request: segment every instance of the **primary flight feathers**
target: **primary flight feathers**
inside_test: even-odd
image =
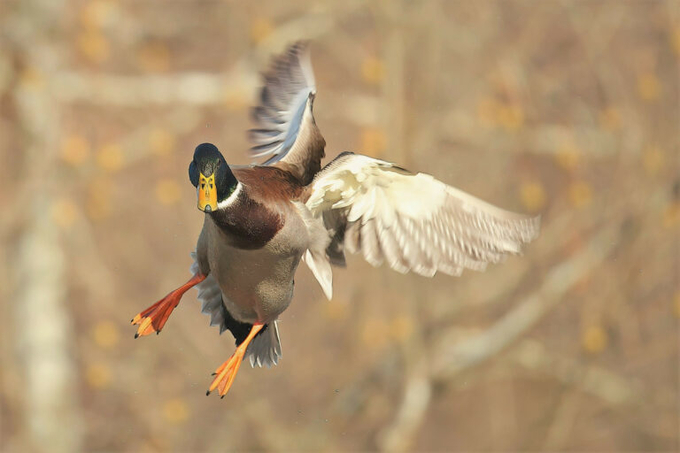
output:
[[[271,165],[281,161],[289,165],[288,169],[301,179],[306,185],[321,167],[321,160],[324,156],[325,141],[315,123],[312,112],[314,97],[316,90],[313,71],[311,66],[308,43],[301,42],[292,46],[282,55],[274,59],[269,70],[264,75],[265,82],[260,94],[260,104],[252,110],[252,116],[257,128],[249,130],[249,137],[253,145],[250,152],[254,158],[270,157],[263,165]]]

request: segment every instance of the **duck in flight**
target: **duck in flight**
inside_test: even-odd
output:
[[[252,110],[256,128],[249,132],[253,158],[267,158],[261,165],[230,167],[217,147],[208,143],[197,146],[189,166],[189,179],[197,191],[198,209],[204,212],[204,224],[197,243],[189,281],[131,319],[138,328],[135,338],[160,332],[185,291],[196,286],[203,312],[211,316],[210,324],[231,332],[236,340],[236,352],[216,370],[207,394],[215,390],[223,397],[228,391],[245,356],[253,366],[276,365],[282,353],[277,320],[293,299],[295,273],[301,258],[311,270],[329,300],[332,296],[332,266],[345,266],[345,253],[359,253],[373,266],[384,264],[401,273],[412,272],[431,278],[437,271],[458,277],[465,268],[480,271],[509,254],[519,254],[521,245],[537,238],[540,219],[505,211],[448,185],[427,174],[411,172],[389,162],[345,151],[323,167],[325,141],[312,115],[316,89],[307,43],[297,43],[275,58],[265,75],[258,106]]]

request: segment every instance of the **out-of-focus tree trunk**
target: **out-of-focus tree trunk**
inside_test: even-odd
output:
[[[24,191],[26,203],[21,207],[27,215],[14,261],[18,285],[13,306],[17,350],[16,355],[24,385],[25,405],[22,409],[21,435],[29,438],[28,444],[38,451],[63,452],[78,451],[81,446],[81,425],[76,397],[75,366],[71,350],[73,343],[73,332],[65,298],[67,289],[65,270],[65,255],[59,240],[59,232],[52,220],[51,209],[58,194],[58,183],[55,169],[59,139],[59,116],[58,107],[51,96],[53,88],[47,85],[48,76],[59,67],[59,53],[55,43],[66,2],[55,0],[38,0],[17,4],[13,15],[8,18],[5,29],[11,37],[24,74],[16,93],[17,114],[23,137],[24,164],[19,191]]]

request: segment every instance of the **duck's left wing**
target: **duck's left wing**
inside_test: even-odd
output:
[[[352,253],[361,252],[368,262],[376,266],[385,262],[392,268],[403,273],[410,271],[431,277],[437,271],[458,276],[464,268],[483,270],[489,262],[498,262],[507,254],[519,254],[521,245],[536,238],[539,230],[539,218],[526,216],[503,210],[448,185],[427,174],[413,174],[389,162],[345,152],[321,170],[310,186],[309,197],[305,204],[315,217],[322,218],[332,238],[326,254],[330,260],[341,258],[345,249]]]
[[[276,165],[292,173],[306,186],[320,169],[321,160],[324,156],[325,141],[316,124],[313,115],[313,103],[316,93],[314,76],[310,61],[309,48],[307,42],[300,42],[289,47],[287,51],[274,59],[268,71],[264,73],[264,85],[261,90],[259,105],[253,109],[252,116],[257,128],[249,130],[249,137],[253,145],[250,152],[254,158],[269,157],[263,165]]]

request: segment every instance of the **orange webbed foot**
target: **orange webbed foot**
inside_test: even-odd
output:
[[[213,374],[215,377],[207,390],[206,395],[217,389],[219,394],[222,398],[226,395],[230,388],[240,367],[246,352],[249,343],[265,325],[257,323],[253,326],[248,336],[237,348],[233,355],[216,370]]]
[[[131,321],[131,325],[139,325],[135,338],[155,333],[159,334],[172,312],[177,306],[181,298],[186,291],[206,278],[206,276],[199,274],[195,274],[188,282],[179,288],[171,292],[165,297],[137,315]]]
[[[229,390],[239,369],[246,351],[238,348],[235,353],[214,372],[215,377],[210,385],[206,395],[208,395],[217,388],[220,396],[223,398]]]
[[[131,325],[139,325],[135,338],[147,335],[156,332],[158,335],[172,312],[179,302],[179,298],[173,297],[175,293],[170,294],[150,307],[135,316],[131,321]]]

